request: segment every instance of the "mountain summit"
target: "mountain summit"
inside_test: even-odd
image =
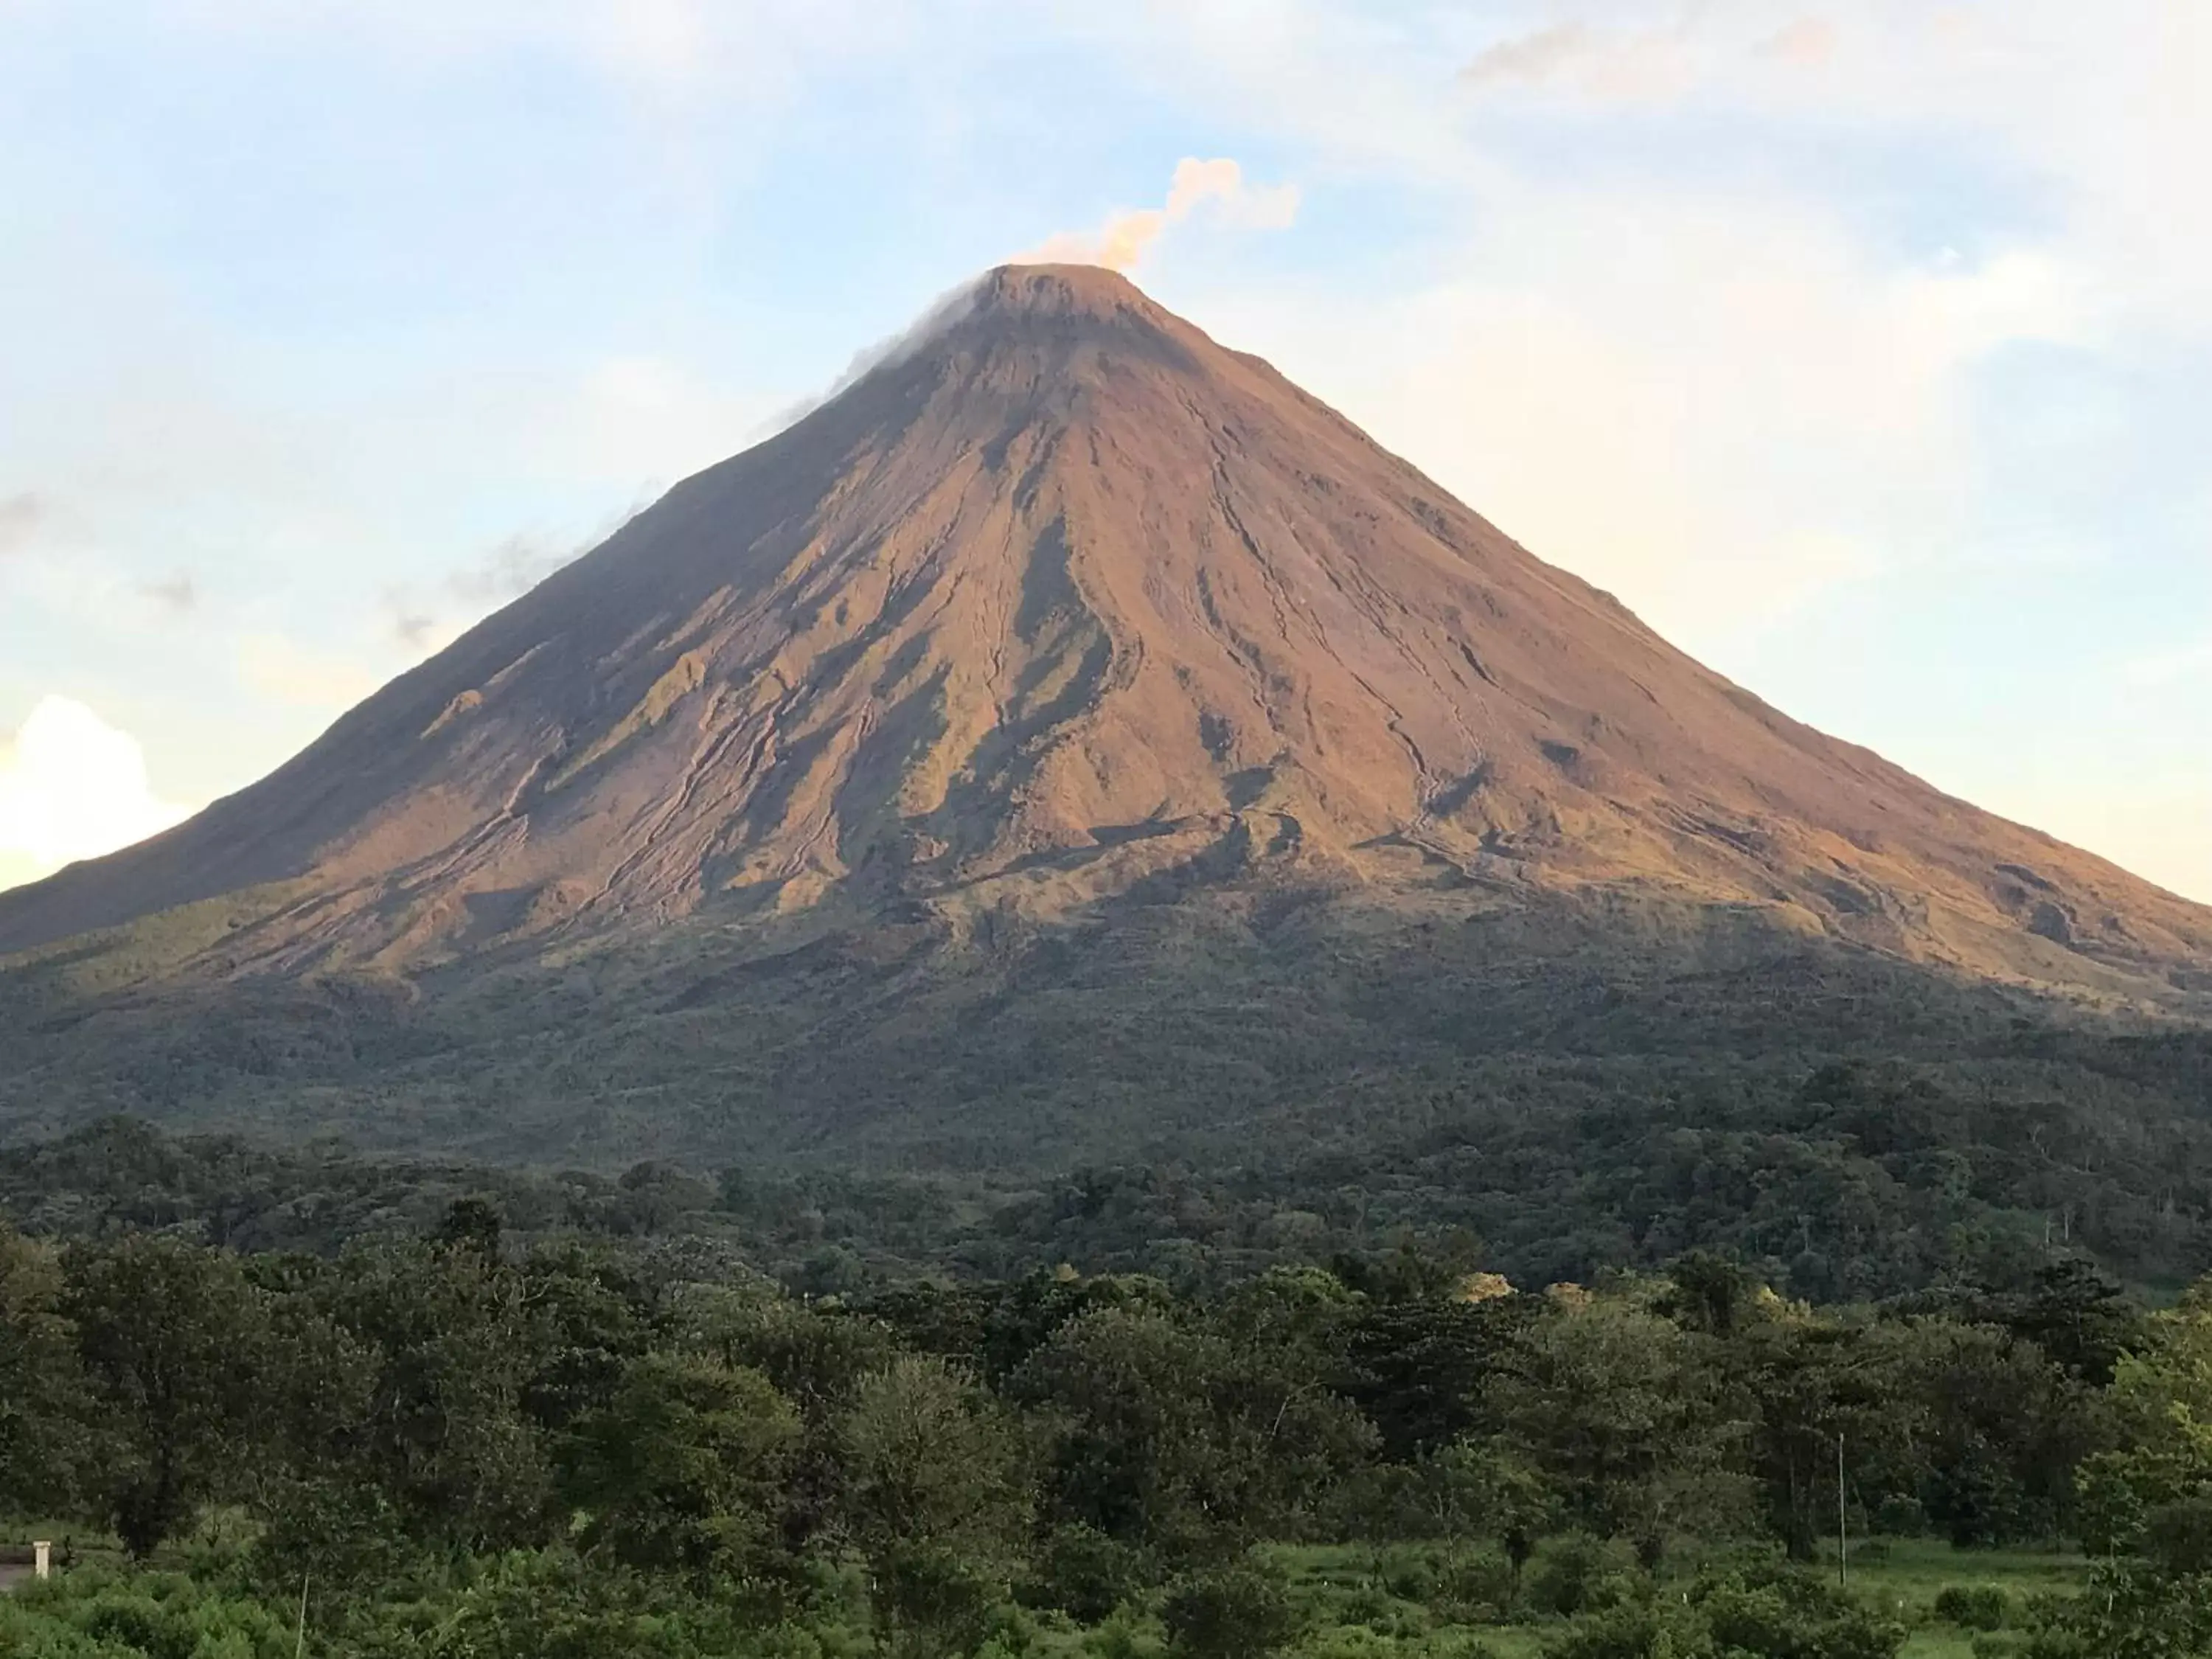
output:
[[[1047,265],[994,270],[848,387],[779,435],[678,485],[605,543],[366,702],[279,772],[156,840],[0,897],[0,951],[17,951],[218,898],[222,927],[194,932],[180,964],[217,978],[349,967],[416,970],[635,941],[682,919],[731,926],[769,917],[934,918],[956,932],[986,914],[1066,917],[1151,883],[1357,893],[1378,902],[1609,889],[1760,910],[1786,927],[2016,980],[2153,983],[2212,954],[2212,915],[2092,857],[1947,797],[1878,757],[1796,724],[1671,647],[1610,597],[1539,560],[1258,359],[1227,349],[1103,270]]]

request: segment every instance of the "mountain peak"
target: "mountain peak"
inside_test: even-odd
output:
[[[1034,313],[1049,315],[1079,314],[1108,317],[1135,310],[1165,319],[1169,315],[1149,299],[1126,275],[1097,265],[1063,263],[1003,264],[987,271],[975,288],[979,308]]]
[[[951,345],[972,345],[988,352],[994,347],[1035,345],[1048,352],[1045,368],[1055,374],[1069,367],[1066,352],[1083,352],[1089,346],[1108,352],[1133,352],[1185,368],[1198,368],[1194,357],[1213,346],[1200,331],[1145,293],[1124,274],[1097,265],[997,265],[940,305],[915,334],[923,350],[933,336]]]
[[[2212,916],[2087,855],[1948,799],[1889,763],[1790,721],[1676,651],[1601,593],[1538,559],[1260,362],[1224,349],[1107,270],[1050,264],[996,268],[909,336],[915,343],[781,435],[680,485],[604,544],[369,700],[274,776],[146,845],[0,897],[0,952],[227,895],[226,921],[199,965],[232,974],[364,961],[396,968],[578,947],[695,916],[739,928],[777,913],[1069,915],[1142,890],[1295,888],[1433,907],[1595,885],[1764,909],[1790,927],[2016,977],[2106,984],[2212,957]]]

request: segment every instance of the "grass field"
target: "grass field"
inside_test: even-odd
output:
[[[1869,1601],[1889,1610],[1914,1631],[1903,1659],[1970,1659],[1972,1633],[1935,1622],[1933,1603],[1946,1586],[1993,1588],[2003,1591],[2016,1613],[2035,1596],[2068,1591],[2079,1586],[2087,1565],[2079,1555],[2021,1552],[1958,1551],[1946,1544],[1920,1540],[1879,1540],[1879,1559],[1859,1563],[1853,1581]]]
[[[1291,1576],[1294,1592],[1305,1605],[1311,1622],[1302,1650],[1332,1659],[1382,1659],[1397,1654],[1413,1659],[1538,1659],[1546,1638],[1561,1627],[1558,1620],[1508,1625],[1455,1621],[1451,1613],[1401,1594],[1419,1568],[1419,1548],[1316,1547],[1280,1548],[1270,1553]],[[2077,1554],[2014,1551],[1960,1551],[1938,1540],[1878,1539],[1853,1549],[1849,1587],[1865,1601],[1889,1613],[1911,1631],[1902,1659],[1971,1659],[1975,1632],[1942,1622],[1934,1613],[1937,1596],[1948,1587],[1995,1589],[2006,1596],[2010,1622],[2016,1622],[2034,1596],[2066,1592],[2080,1584],[2087,1565]],[[1686,1578],[1695,1572],[1697,1560],[1685,1557],[1669,1571]],[[1835,1571],[1832,1552],[1820,1570]]]
[[[1559,1618],[1504,1625],[1463,1601],[1471,1587],[1437,1576],[1444,1553],[1435,1546],[1413,1545],[1269,1547],[1263,1553],[1288,1575],[1293,1596],[1304,1607],[1306,1628],[1292,1659],[1540,1659],[1546,1642],[1564,1628]],[[2014,1628],[2033,1598],[2073,1590],[2083,1579],[2087,1564],[2077,1554],[2017,1551],[1960,1551],[1942,1541],[1879,1539],[1855,1547],[1848,1580],[1853,1594],[1893,1616],[1911,1632],[1900,1659],[1972,1659],[1975,1633],[1936,1619],[1936,1601],[1947,1588],[1991,1589],[2002,1592]],[[1031,1653],[1038,1659],[1166,1659],[1164,1633],[1156,1617],[1119,1617],[1103,1630],[1084,1632],[1055,1614],[1042,1619]],[[111,1539],[76,1539],[76,1564],[120,1566],[121,1553]],[[67,1538],[69,1528],[0,1522],[0,1542],[16,1535]],[[1686,1552],[1668,1565],[1668,1578],[1686,1583],[1701,1562]],[[222,1530],[219,1517],[194,1541],[207,1544]],[[1540,1553],[1526,1577],[1530,1585],[1540,1576],[1547,1558]],[[173,1548],[171,1566],[185,1566],[182,1545]],[[1832,1552],[1819,1568],[1834,1573]]]

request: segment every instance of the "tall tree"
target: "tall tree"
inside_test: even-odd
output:
[[[233,1255],[170,1239],[133,1235],[106,1247],[80,1247],[69,1256],[66,1313],[76,1327],[88,1392],[103,1431],[91,1481],[120,1539],[142,1558],[190,1522],[202,1503],[243,1484],[264,1443],[249,1431],[261,1399],[266,1308]]]
[[[1884,1464],[1895,1467],[1897,1449],[1925,1441],[1925,1400],[1919,1393],[1893,1387],[1896,1378],[1862,1328],[1807,1316],[1762,1320],[1746,1328],[1724,1358],[1733,1381],[1744,1400],[1753,1424],[1747,1450],[1765,1517],[1791,1559],[1808,1562],[1837,1525],[1838,1466],[1848,1490],[1863,1495],[1880,1483],[1853,1478],[1879,1449]],[[1917,1498],[1918,1481],[1897,1483]]]
[[[863,1380],[837,1424],[836,1444],[844,1481],[840,1512],[846,1529],[867,1559],[877,1613],[908,1650],[965,1650],[980,1638],[980,1621],[1006,1591],[1029,1528],[1033,1501],[1026,1451],[1018,1426],[988,1393],[938,1357],[902,1354]]]
[[[684,1571],[703,1584],[723,1579],[760,1579],[781,1546],[784,1486],[802,1431],[799,1413],[761,1373],[702,1356],[652,1352],[632,1363],[610,1401],[580,1416],[563,1443],[562,1495],[590,1517],[585,1536],[631,1565]]]
[[[49,1248],[21,1236],[0,1221],[0,1503],[18,1510],[48,1512],[70,1504],[84,1450],[85,1423],[74,1328],[64,1313],[64,1285],[59,1260]]]
[[[1218,1555],[1247,1542],[1262,1524],[1293,1536],[1346,1471],[1371,1453],[1375,1431],[1346,1401],[1216,1330],[1152,1310],[1115,1307],[1072,1321],[1034,1354],[1014,1381],[1018,1396],[1044,1412],[1052,1424],[1049,1483],[1056,1518],[1158,1551],[1170,1560]]]
[[[526,1410],[525,1390],[544,1364],[525,1279],[479,1225],[471,1224],[431,1243],[357,1249],[346,1254],[319,1285],[322,1311],[368,1352],[373,1376],[368,1415],[348,1433],[346,1451],[361,1477],[383,1492],[417,1537],[476,1549],[533,1542],[549,1531],[550,1469],[544,1434]]]
[[[1728,1531],[1744,1519],[1749,1485],[1741,1470],[1747,1425],[1732,1413],[1706,1346],[1664,1317],[1609,1299],[1565,1299],[1521,1334],[1511,1361],[1488,1382],[1486,1402],[1505,1440],[1559,1485],[1569,1514],[1595,1534],[1630,1540],[1647,1563],[1656,1565],[1674,1533],[1704,1535]]]

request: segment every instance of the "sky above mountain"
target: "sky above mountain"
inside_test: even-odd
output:
[[[2197,1],[1575,4],[1226,0],[1109,7],[1027,0],[481,0],[465,6],[306,0],[0,1],[0,885],[137,836],[266,772],[367,692],[594,540],[674,478],[767,434],[964,277],[1017,255],[1112,262],[1224,341],[1264,355],[1540,554],[1607,586],[1674,641],[1799,716],[2200,899],[2212,892],[2212,198],[2211,15]]]

